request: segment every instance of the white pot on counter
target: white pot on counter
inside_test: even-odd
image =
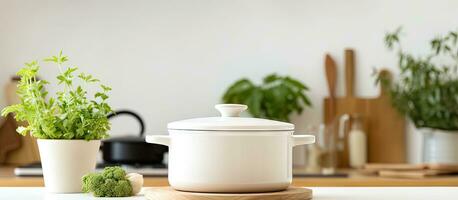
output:
[[[82,176],[88,173],[95,171],[96,163],[96,158],[100,145],[100,140],[92,140],[88,141],[84,140],[66,140],[44,139],[37,139],[38,143],[42,166],[45,185],[47,191],[54,193],[77,193],[81,192],[82,181],[81,180]]]
[[[427,163],[448,164],[458,164],[458,131],[448,131],[436,129],[423,128],[418,130],[424,134],[423,153],[423,161]]]
[[[247,109],[247,105],[231,104],[222,104],[214,106],[221,112],[222,117],[197,118],[168,123],[169,135],[151,135],[146,137],[146,142],[166,145],[169,146],[169,182],[172,187],[178,190],[198,192],[259,192],[276,191],[286,189],[292,182],[292,146],[314,143],[315,139],[313,135],[293,135],[295,125],[288,123],[264,119],[239,117],[240,113]]]

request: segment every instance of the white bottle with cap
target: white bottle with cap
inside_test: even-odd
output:
[[[348,136],[349,150],[349,156],[350,166],[354,168],[360,168],[364,166],[367,162],[367,137],[363,130],[362,129],[362,124],[361,117],[359,116],[352,116],[352,124],[351,129]]]

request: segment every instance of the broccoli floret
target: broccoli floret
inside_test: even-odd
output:
[[[90,192],[92,191],[94,186],[95,186],[103,184],[103,177],[96,173],[90,173],[84,176],[83,175],[82,182],[83,182],[82,187],[82,191],[86,193]]]
[[[126,179],[126,172],[120,167],[116,166],[114,167],[106,167],[102,172],[102,176],[106,179],[124,180]]]
[[[132,187],[129,181],[126,177],[126,172],[120,167],[107,167],[100,173],[90,173],[82,177],[82,191],[86,193],[92,192],[96,197],[122,197],[131,196],[133,192]]]
[[[125,195],[123,194],[128,194],[128,196],[131,196],[132,194],[132,187],[130,183],[130,181],[126,180],[119,180],[115,186],[113,191],[114,193],[115,191],[114,196],[120,197]]]

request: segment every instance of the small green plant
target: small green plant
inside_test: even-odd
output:
[[[130,182],[126,176],[126,172],[120,167],[114,166],[116,167],[107,167],[100,173],[90,173],[82,177],[82,191],[85,193],[93,193],[94,196],[99,197],[127,197],[133,195],[133,189]]]
[[[38,61],[33,61],[25,64],[25,67],[19,70],[17,74],[20,78],[18,86],[17,93],[21,101],[19,104],[8,106],[2,110],[2,117],[11,113],[15,114],[16,121],[25,121],[28,125],[18,127],[17,132],[23,135],[30,133],[36,138],[45,139],[75,139],[94,140],[108,137],[107,131],[111,128],[107,116],[112,110],[106,101],[108,98],[107,92],[111,90],[108,86],[100,85],[102,92],[97,92],[92,100],[87,98],[87,92],[83,89],[82,85],[93,84],[100,81],[87,74],[81,73],[77,76],[83,84],[78,86],[74,80],[74,74],[78,68],[76,67],[65,67],[62,65],[68,61],[67,56],[62,55],[62,50],[58,55],[43,59],[47,62],[55,63],[60,72],[57,77],[58,81],[58,85],[62,85],[63,89],[57,92],[55,97],[47,98],[48,92],[43,87],[49,83],[44,80],[38,80],[37,76],[40,68]]]
[[[390,49],[397,48],[397,52],[399,59],[400,76],[399,80],[395,81],[379,76],[379,80],[389,88],[394,107],[402,113],[409,117],[418,128],[424,127],[447,130],[458,130],[458,78],[457,74],[458,58],[458,48],[457,44],[458,38],[458,33],[452,31],[445,35],[434,38],[430,43],[432,52],[425,56],[416,57],[411,54],[404,51],[401,46],[399,37],[401,33],[401,28],[398,28],[395,32],[386,34],[385,39],[386,46]]]
[[[287,76],[282,77],[275,74],[272,74],[265,77],[261,85],[256,85],[248,79],[241,79],[232,84],[225,93],[222,99],[224,103],[236,103],[248,105],[248,110],[251,115],[255,117],[284,121],[290,121],[289,117],[291,113],[296,112],[300,114],[303,111],[304,107],[311,106],[310,99],[306,96],[305,92],[309,90],[307,86],[303,84],[299,81]]]

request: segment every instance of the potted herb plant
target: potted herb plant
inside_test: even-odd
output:
[[[428,55],[417,57],[403,50],[401,46],[399,37],[401,30],[400,28],[392,33],[388,33],[385,37],[385,42],[388,48],[397,50],[400,72],[400,77],[396,82],[379,76],[382,84],[386,84],[390,90],[392,100],[394,107],[409,118],[415,125],[419,131],[425,134],[424,140],[423,155],[425,162],[444,163],[458,163],[458,76],[457,72],[458,60],[458,33],[452,31],[445,35],[434,38],[430,43],[431,47],[431,51]]]
[[[95,170],[97,153],[100,145],[100,139],[107,137],[110,126],[107,116],[112,110],[106,101],[108,97],[107,92],[112,90],[108,87],[100,84],[101,91],[94,94],[93,99],[89,98],[84,86],[100,82],[90,75],[81,73],[74,77],[78,67],[68,67],[64,66],[68,59],[61,52],[56,56],[47,58],[43,61],[55,64],[60,72],[57,77],[58,85],[63,89],[57,92],[54,97],[47,97],[48,93],[44,88],[49,82],[36,78],[40,68],[38,61],[27,63],[17,74],[20,78],[17,92],[21,103],[7,107],[2,110],[3,117],[13,112],[17,121],[25,121],[29,125],[17,127],[17,132],[22,135],[30,134],[37,138],[43,171],[45,186],[48,191],[58,193],[64,193],[81,192],[81,176]]]
[[[299,81],[288,76],[279,76],[275,74],[270,74],[264,78],[262,84],[256,85],[248,79],[241,79],[232,84],[225,93],[222,99],[224,103],[235,103],[248,105],[248,111],[253,117],[284,121],[290,122],[290,114],[294,112],[300,113],[303,111],[304,107],[311,106],[310,100],[305,92],[309,91],[308,87]]]

